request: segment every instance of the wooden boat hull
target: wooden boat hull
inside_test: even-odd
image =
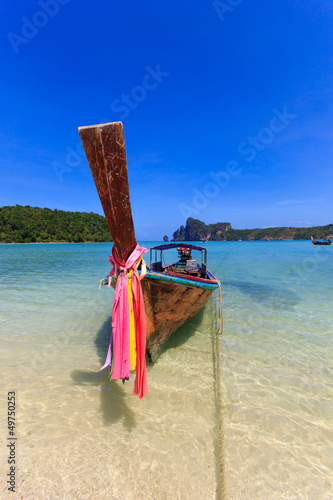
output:
[[[141,282],[144,298],[147,323],[147,340],[146,344],[147,352],[150,361],[155,361],[161,352],[162,348],[173,333],[180,327],[186,323],[204,307],[213,292],[218,286],[216,282],[207,283],[208,279],[200,282],[193,281],[188,279],[176,278],[157,273],[148,272],[144,279]]]

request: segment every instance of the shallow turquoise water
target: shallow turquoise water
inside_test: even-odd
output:
[[[175,335],[156,364],[148,367],[149,396],[141,402],[131,395],[133,379],[127,384],[108,381],[106,372],[98,372],[105,356],[109,339],[113,291],[104,287],[98,288],[99,280],[109,273],[110,244],[0,245],[0,321],[1,411],[5,411],[6,391],[17,390],[18,406],[19,477],[18,488],[25,498],[100,498],[107,495],[112,499],[216,498],[219,487],[219,446],[215,388],[214,341],[215,303],[213,298],[201,313]],[[332,344],[333,248],[312,246],[309,242],[207,242],[209,269],[222,280],[224,323],[224,332],[220,340],[220,358],[222,393],[224,479],[227,499],[332,499],[333,359]],[[6,448],[0,450],[1,470],[7,471]],[[144,243],[148,249],[154,243]]]

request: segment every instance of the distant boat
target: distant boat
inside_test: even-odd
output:
[[[155,361],[169,338],[177,329],[186,323],[203,308],[212,294],[221,284],[207,269],[207,249],[195,245],[178,243],[171,243],[153,247],[150,251],[150,268],[145,269],[142,260],[138,263],[144,302],[147,327],[146,336],[146,350],[150,361]],[[114,250],[119,260],[125,263],[137,245],[132,216],[129,191],[125,144],[123,126],[120,122],[78,128],[81,139],[114,243]],[[178,249],[178,260],[168,265],[163,264],[162,252],[171,249]],[[199,251],[202,255],[199,261],[192,259],[192,251]],[[105,285],[108,280],[103,280]]]
[[[201,243],[205,243],[210,240],[211,234],[212,233],[208,233],[201,241],[203,242]]]
[[[313,244],[318,245],[329,245],[331,244],[331,240],[329,239],[323,239],[323,241],[315,240],[311,235],[311,240]]]

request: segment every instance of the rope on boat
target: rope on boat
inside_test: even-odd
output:
[[[220,496],[221,500],[226,500],[225,468],[224,451],[223,413],[223,402],[222,393],[221,370],[220,345],[220,337],[223,333],[223,319],[222,296],[221,284],[219,280],[216,279],[219,287],[219,298],[218,305],[215,299],[215,306],[219,306],[215,310],[216,321],[215,330],[215,358],[214,363],[215,367],[216,387],[216,397],[218,420],[219,457],[219,466],[220,488]]]
[[[219,320],[218,324],[219,324],[216,334],[218,334],[222,335],[223,333],[223,315],[222,300],[222,296],[221,283],[220,281],[216,279],[217,282],[219,287],[219,304],[218,308],[219,316]]]

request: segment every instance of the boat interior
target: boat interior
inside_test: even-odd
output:
[[[205,279],[209,279],[207,272],[207,252],[205,248],[193,246],[195,245],[182,246],[171,244],[169,245],[162,245],[152,248],[150,252],[150,264],[151,270],[155,272],[176,275],[181,275]],[[179,261],[167,264],[162,263],[164,262],[162,251],[173,248],[177,248]],[[199,263],[194,259],[192,257],[192,249],[201,251],[201,262]]]

